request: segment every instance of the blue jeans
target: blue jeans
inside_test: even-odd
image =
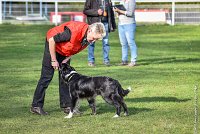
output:
[[[128,47],[130,48],[131,58],[131,62],[136,62],[137,54],[137,47],[135,42],[135,38],[136,24],[134,23],[130,24],[120,25],[118,25],[119,35],[120,42],[122,47],[122,61],[128,61]]]
[[[106,31],[106,35],[102,40],[103,49],[102,47],[103,51],[102,49],[103,53],[104,64],[106,62],[107,62],[111,61],[109,59],[109,54],[110,48],[109,43],[108,39],[109,40],[108,25],[108,23],[103,23],[105,27]],[[88,48],[88,62],[93,62],[94,64],[95,60],[94,53],[95,43],[93,43],[89,45]]]

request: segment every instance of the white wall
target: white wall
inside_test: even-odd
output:
[[[166,15],[165,11],[153,10],[145,10],[147,11],[143,10],[136,10],[135,13],[135,17],[137,22],[164,22],[165,24],[166,20]]]

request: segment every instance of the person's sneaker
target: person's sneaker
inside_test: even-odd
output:
[[[123,66],[124,66],[128,65],[128,61],[123,61],[118,65]]]
[[[126,66],[131,67],[137,66],[136,65],[136,63],[135,62],[131,62]]]
[[[35,114],[42,115],[48,115],[48,113],[44,111],[41,107],[31,107],[30,110],[30,112]]]
[[[96,67],[95,66],[94,62],[88,62],[88,66],[92,67]]]
[[[109,66],[110,66],[110,62],[104,62],[104,65]]]

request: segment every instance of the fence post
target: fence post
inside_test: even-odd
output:
[[[32,15],[34,12],[33,7],[33,3],[32,1],[30,6],[32,7],[30,7],[31,13]]]
[[[0,24],[2,24],[2,1],[0,0]]]
[[[41,18],[43,13],[42,12],[42,0],[40,0],[40,16]]]
[[[26,14],[27,17],[28,15],[28,1],[25,2],[25,7],[26,9],[25,8]]]
[[[55,24],[57,27],[58,23],[57,21],[58,17],[58,4],[57,0],[55,2]]]
[[[172,20],[171,25],[173,25],[174,27],[175,21],[175,1],[173,0],[172,3]]]
[[[45,4],[45,15],[47,16],[48,15],[47,2]]]
[[[3,19],[5,19],[6,15],[6,1],[4,1],[3,4]]]
[[[12,15],[12,1],[10,1],[9,4],[9,15]]]

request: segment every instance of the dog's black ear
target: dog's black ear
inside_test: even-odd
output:
[[[67,63],[61,63],[61,66],[64,67],[68,67],[70,65]]]
[[[61,63],[60,66],[61,68],[65,67],[65,63]]]
[[[66,62],[67,66],[66,64],[67,69],[71,71],[75,71],[75,69],[67,63]]]
[[[71,71],[75,71],[75,69],[67,63],[61,63],[61,68],[64,68]]]
[[[60,67],[61,70],[65,70],[69,68],[67,63],[62,63],[61,62]]]
[[[76,71],[72,66],[70,66],[71,70]]]

